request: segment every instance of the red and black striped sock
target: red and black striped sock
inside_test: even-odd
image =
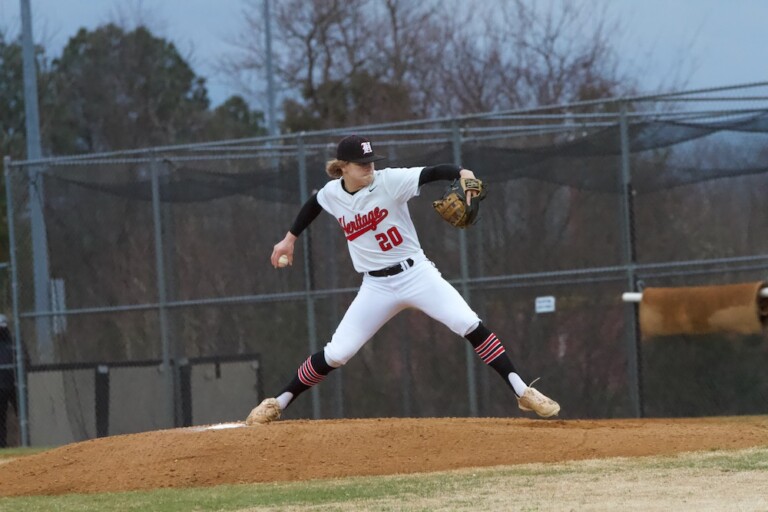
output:
[[[298,369],[296,375],[281,393],[289,392],[293,395],[292,402],[300,394],[313,386],[318,384],[324,380],[325,376],[335,369],[326,362],[323,350],[307,358],[304,362]]]
[[[498,373],[503,379],[508,386],[512,387],[508,378],[509,374],[515,372],[514,366],[507,355],[504,347],[498,339],[496,335],[481,323],[480,323],[477,328],[465,336],[481,359]]]

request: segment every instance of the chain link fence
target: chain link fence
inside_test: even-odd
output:
[[[328,180],[323,167],[341,136],[357,131],[372,138],[391,166],[415,166],[451,162],[471,169],[490,186],[478,225],[462,232],[440,220],[430,206],[446,184],[427,184],[409,206],[425,252],[500,338],[525,379],[542,378],[541,388],[561,403],[563,418],[588,418],[764,413],[768,407],[768,349],[764,338],[731,335],[643,340],[637,329],[636,306],[621,303],[621,293],[649,286],[720,284],[765,279],[768,266],[768,210],[762,193],[768,187],[768,83],[668,95],[587,102],[536,109],[172,147],[5,163],[11,232],[13,317],[20,397],[20,434],[23,444],[54,444],[111,434],[242,419],[261,398],[278,392],[303,360],[326,344],[360,285],[335,219],[322,214],[300,238],[293,267],[276,272],[268,262],[273,244],[282,239],[303,202]],[[335,418],[405,416],[517,416],[513,394],[474,355],[468,343],[419,312],[407,310],[393,319],[343,368],[286,410],[286,418]],[[536,302],[554,305],[554,311],[536,312]]]

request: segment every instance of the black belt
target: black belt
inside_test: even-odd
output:
[[[384,277],[396,275],[413,266],[414,261],[410,258],[403,262],[378,270],[367,272],[368,275],[375,277]]]

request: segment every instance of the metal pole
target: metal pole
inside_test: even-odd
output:
[[[44,215],[42,206],[44,195],[42,175],[39,167],[33,165],[28,167],[29,181],[29,205],[32,247],[35,312],[50,311],[49,269],[48,251]],[[21,0],[23,76],[24,92],[27,160],[38,160],[42,157],[39,126],[38,95],[36,76],[35,54],[32,31],[30,0]],[[54,359],[50,318],[39,318],[34,322],[40,362],[51,363]]]
[[[476,356],[471,346],[467,342],[465,345],[465,354],[467,373],[469,413],[473,417],[479,416],[476,368]],[[468,303],[470,300],[470,290],[468,285],[469,275],[469,270],[467,248],[467,238],[465,230],[459,230],[461,290],[464,298]],[[461,165],[461,134],[459,125],[457,121],[452,121],[452,138],[453,160],[456,165]]]
[[[634,191],[631,180],[629,135],[626,103],[622,103],[620,113],[621,178],[622,188],[622,205],[624,258],[626,267],[628,290],[637,291],[636,266],[636,256],[634,242],[634,218],[633,211]],[[633,406],[636,417],[643,417],[642,389],[640,363],[640,344],[638,326],[638,307],[635,303],[627,317],[628,330],[626,334],[627,340],[627,351],[629,395]]]
[[[160,200],[160,214],[163,257],[163,285],[165,292],[165,310],[168,342],[170,358],[173,363],[171,367],[174,384],[174,421],[176,427],[188,426],[182,391],[183,367],[187,365],[186,348],[180,341],[178,325],[181,309],[172,310],[170,305],[176,301],[178,288],[177,275],[174,255],[176,251],[175,220],[173,204]],[[165,159],[157,165],[160,175],[170,176],[176,168],[170,159]]]
[[[167,297],[164,262],[159,181],[157,163],[153,153],[150,163],[152,199],[153,227],[154,235],[156,273],[158,297],[158,307],[159,323],[162,352],[162,368],[166,389],[166,401],[167,411],[171,423],[176,427],[175,398],[175,384],[173,376],[174,371],[171,366],[171,353],[168,332],[167,305]]]
[[[274,82],[273,63],[272,46],[271,27],[270,0],[264,0],[263,9],[264,7],[265,37],[266,63],[267,83],[268,115],[268,131],[270,136],[277,136],[277,131],[275,115],[275,101]]]
[[[315,303],[313,298],[310,293],[314,287],[314,282],[312,270],[312,249],[309,229],[307,229],[302,237],[303,259],[305,282],[307,314],[307,323],[310,354],[315,354],[318,350]],[[309,196],[307,181],[306,154],[303,136],[300,134],[297,141],[298,147],[299,182],[300,192],[300,200],[302,204],[306,202]],[[313,418],[318,420],[321,416],[321,406],[319,390],[316,386],[311,389],[311,397],[313,413]]]
[[[4,159],[4,167],[7,207],[7,216],[11,278],[12,309],[14,330],[14,343],[16,372],[18,413],[21,445],[25,447],[29,446],[29,431],[26,381],[24,355],[20,324],[19,307],[18,273],[17,268],[14,210],[10,171],[11,159],[7,155]]]

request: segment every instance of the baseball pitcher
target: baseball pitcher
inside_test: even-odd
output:
[[[455,227],[464,228],[476,221],[480,202],[486,195],[484,184],[469,170],[448,163],[420,168],[388,168],[376,170],[373,163],[386,158],[376,153],[369,138],[353,135],[341,140],[337,147],[336,159],[327,162],[326,171],[332,179],[303,205],[290,229],[282,240],[274,246],[270,261],[275,268],[292,265],[295,241],[323,209],[336,219],[346,239],[355,270],[362,275],[362,285],[331,339],[320,352],[311,355],[300,365],[294,377],[276,397],[266,399],[251,411],[245,422],[249,425],[269,423],[279,418],[283,410],[304,391],[322,382],[330,372],[348,362],[385,323],[405,308],[419,309],[469,341],[480,358],[498,373],[515,394],[521,410],[534,412],[543,417],[555,416],[561,410],[557,403],[526,383],[517,372],[498,337],[486,327],[455,288],[446,281],[421,248],[407,205],[408,201],[418,195],[422,185],[439,180],[453,181],[445,195],[432,204],[438,213]]]

